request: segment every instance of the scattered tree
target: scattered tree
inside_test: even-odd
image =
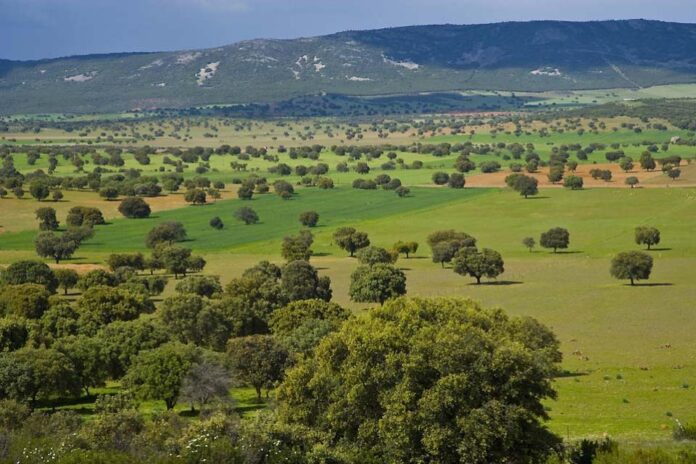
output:
[[[610,274],[617,279],[629,279],[633,287],[636,280],[645,280],[649,279],[653,265],[653,260],[651,256],[644,252],[634,251],[620,253],[612,259]]]
[[[334,232],[333,237],[335,243],[342,249],[348,252],[352,258],[355,252],[360,249],[370,245],[370,241],[366,233],[357,231],[354,227],[341,227]]]
[[[657,228],[653,227],[644,226],[640,226],[635,229],[635,243],[639,245],[646,245],[648,250],[650,250],[652,245],[656,245],[660,243],[660,232]]]
[[[567,229],[558,227],[550,229],[546,232],[542,233],[539,242],[542,247],[547,248],[552,248],[554,253],[556,253],[558,249],[567,249],[569,245],[569,233]]]
[[[121,201],[118,210],[122,215],[128,218],[145,218],[150,216],[151,210],[149,205],[141,197],[128,197]]]
[[[239,209],[234,213],[235,218],[243,222],[247,225],[255,224],[259,222],[259,217],[257,213],[253,209],[249,207],[243,207]]]

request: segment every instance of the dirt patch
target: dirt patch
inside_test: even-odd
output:
[[[48,264],[53,269],[70,269],[74,270],[80,274],[83,274],[94,270],[101,269],[106,269],[105,265],[91,264],[70,264],[66,263],[64,264]]]
[[[690,187],[696,184],[688,178],[676,181],[670,181],[659,171],[648,172],[643,170],[636,170],[625,172],[616,164],[606,163],[590,164],[579,165],[574,175],[582,177],[584,182],[584,187],[591,188],[631,188],[624,183],[626,178],[633,176],[639,179],[639,187],[664,187],[668,180],[670,186],[679,187]],[[506,187],[505,178],[512,173],[508,170],[487,174],[477,174],[466,178],[466,187]],[[537,173],[531,174],[524,172],[524,174],[534,177],[538,180],[540,187],[562,187],[562,182],[553,185],[547,178],[549,168],[543,168]],[[589,175],[592,169],[610,170],[612,174],[612,180],[608,182],[598,179],[594,179]],[[682,166],[682,172],[686,169],[693,169],[694,165]],[[664,182],[659,181],[662,177]],[[571,174],[566,172],[566,176]]]

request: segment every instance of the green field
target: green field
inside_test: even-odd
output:
[[[406,164],[423,160],[423,169],[382,169],[386,156],[370,161],[370,174],[338,173],[335,165],[348,159],[325,150],[318,161],[290,158],[287,153],[276,153],[279,145],[355,143],[326,135],[327,120],[320,123],[313,139],[297,137],[307,132],[308,122],[254,122],[237,131],[226,125],[214,139],[202,138],[203,126],[197,125],[182,146],[232,144],[274,147],[269,151],[291,166],[327,163],[336,189],[298,188],[290,201],[273,194],[255,195],[252,201],[236,200],[234,180],[254,173],[275,181],[279,176],[266,171],[277,163],[252,157],[245,172],[233,172],[228,164],[237,159],[230,155],[212,155],[205,177],[225,182],[224,199],[201,206],[185,206],[180,192],[152,199],[153,215],[147,219],[123,219],[117,211],[118,202],[106,202],[93,192],[66,190],[64,200],[57,203],[9,198],[0,200],[0,264],[35,257],[33,240],[37,232],[33,210],[40,206],[55,207],[61,224],[72,205],[87,205],[101,208],[109,224],[97,227],[94,237],[82,245],[68,265],[102,265],[111,252],[147,251],[143,238],[152,227],[163,221],[182,221],[189,235],[182,244],[207,259],[205,273],[219,275],[224,284],[264,258],[279,264],[282,238],[299,232],[298,214],[312,209],[320,214],[311,263],[332,280],[334,300],[361,316],[369,305],[353,303],[348,294],[350,275],[358,263],[333,243],[332,235],[337,227],[350,225],[368,233],[373,245],[389,248],[396,240],[417,241],[421,248],[409,259],[401,258],[397,264],[407,275],[408,294],[427,296],[468,296],[488,306],[500,306],[512,314],[534,316],[554,330],[562,344],[564,375],[555,380],[559,399],[546,402],[552,431],[571,439],[608,435],[630,445],[675,447],[671,432],[675,419],[696,424],[696,371],[694,338],[696,289],[696,241],[692,240],[696,224],[696,188],[592,188],[576,191],[545,187],[537,197],[526,200],[507,188],[454,189],[433,187],[431,176],[436,171],[452,172],[456,153],[444,157],[397,151]],[[589,131],[588,120],[542,137],[538,130],[553,127],[553,123],[527,123],[518,137],[509,123],[476,125],[474,134],[461,135],[442,129],[418,135],[408,130],[381,140],[368,125],[359,126],[365,136],[355,144],[420,143],[532,144],[544,160],[560,145],[601,143],[607,146],[590,154],[584,163],[606,163],[605,154],[615,143],[636,160],[650,143],[661,145],[674,136],[691,139],[689,132],[671,127],[657,131],[636,120],[606,120],[606,130]],[[456,229],[475,235],[479,245],[499,251],[505,259],[505,272],[498,280],[480,285],[432,262],[426,239],[433,230]],[[651,280],[633,288],[609,277],[609,262],[617,252],[640,249],[632,240],[635,226],[650,225],[661,229],[662,243],[650,252],[656,262]],[[570,250],[556,254],[538,248],[530,253],[520,242],[555,226],[567,227],[571,235]],[[350,184],[356,177],[373,178],[380,173],[396,177],[412,189],[409,196],[401,199],[391,191],[351,189]],[[125,168],[141,169],[145,175],[160,175],[173,169],[162,162],[163,154],[151,155],[151,164],[142,167],[131,154],[124,152]],[[249,388],[233,390],[239,413],[252,413],[265,405],[256,403]],[[25,153],[14,154],[15,166],[24,173],[49,167],[46,155],[30,166]],[[251,206],[262,218],[259,224],[246,226],[232,216],[242,206]],[[506,148],[483,155],[470,155],[475,162],[497,160],[506,168],[512,161]],[[696,151],[690,145],[670,145],[665,153],[661,146],[655,157],[675,154],[692,159]],[[91,415],[93,398],[83,398],[61,406]],[[66,142],[68,135],[50,128],[38,140],[24,139],[27,144],[45,142],[49,136]],[[683,163],[683,177],[673,186],[693,185],[695,170]],[[60,157],[56,175],[76,176],[72,164]],[[222,217],[226,228],[216,231],[208,225],[213,216]],[[153,142],[162,147],[178,146],[177,140],[165,137]],[[161,410],[163,403],[145,402],[144,412]],[[620,125],[626,121],[644,127],[640,133]],[[195,165],[186,166],[184,177],[193,178]],[[297,185],[301,178],[294,174],[283,178]],[[645,183],[664,184],[664,176]],[[171,281],[163,296],[174,293]],[[151,124],[136,122],[139,131]],[[105,392],[119,389],[113,382]]]
[[[548,403],[554,431],[575,438],[606,433],[625,441],[670,442],[672,421],[667,413],[685,422],[696,421],[693,402],[696,398],[693,357],[696,346],[692,336],[695,294],[693,260],[696,256],[696,244],[691,237],[696,225],[696,189],[588,190],[575,192],[553,189],[543,190],[539,198],[526,200],[507,190],[467,189],[463,190],[415,188],[411,198],[400,199],[390,192],[338,189],[334,191],[302,190],[288,202],[270,194],[249,202],[234,200],[158,213],[157,217],[144,220],[118,219],[99,227],[95,237],[81,248],[75,262],[99,262],[111,251],[144,250],[141,237],[158,221],[177,219],[185,224],[191,240],[184,244],[203,254],[209,262],[206,272],[222,274],[224,282],[262,258],[278,262],[281,238],[300,229],[295,218],[300,211],[316,209],[322,218],[316,232],[313,263],[333,280],[335,300],[357,310],[362,307],[347,300],[348,276],[357,263],[332,244],[331,233],[338,226],[349,224],[367,232],[375,245],[387,247],[397,240],[417,240],[422,246],[416,256],[397,264],[407,272],[409,295],[467,295],[488,305],[498,305],[515,314],[533,315],[553,328],[563,343],[564,369],[573,374],[556,380],[560,399]],[[496,284],[479,286],[430,261],[425,238],[432,231],[446,228],[461,229],[478,237],[480,245],[501,251],[506,260],[506,271]],[[616,252],[638,248],[631,241],[634,226],[650,224],[662,230],[663,242],[654,252],[655,269],[649,285],[632,288],[610,278],[608,272],[609,260]],[[558,224],[571,230],[571,247],[567,253],[527,252],[519,241]],[[31,255],[33,231],[2,236],[2,259]],[[240,204],[252,204],[263,220],[254,226],[240,225],[231,216]],[[214,214],[223,217],[228,227],[216,232],[206,224]]]

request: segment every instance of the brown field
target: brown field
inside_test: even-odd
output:
[[[584,187],[590,188],[631,188],[624,183],[627,177],[636,176],[640,182],[637,188],[644,187],[652,188],[659,187],[696,187],[696,164],[681,165],[682,174],[680,178],[674,181],[670,179],[660,171],[649,172],[635,169],[625,173],[617,164],[607,163],[591,164],[579,165],[574,175],[582,177],[584,182]],[[466,178],[466,187],[506,187],[505,178],[512,173],[508,169],[495,173],[474,175]],[[552,184],[547,177],[549,168],[543,168],[537,173],[523,173],[537,179],[540,187],[562,187],[562,182]],[[612,174],[612,180],[608,182],[598,179],[594,179],[589,175],[592,169],[610,170]]]

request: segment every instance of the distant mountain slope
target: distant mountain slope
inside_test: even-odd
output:
[[[324,92],[348,95],[373,95],[473,89],[527,91],[637,87],[673,83],[696,82],[696,25],[639,20],[624,21],[578,22],[546,21],[459,26],[417,26],[369,31],[349,31],[326,36],[291,40],[254,40],[212,49],[175,52],[95,55],[25,62],[0,60],[0,113],[35,112],[100,112],[159,107],[177,108],[213,104],[273,102],[293,97]]]

